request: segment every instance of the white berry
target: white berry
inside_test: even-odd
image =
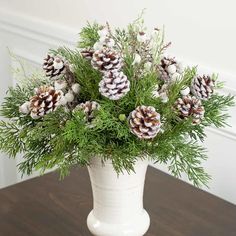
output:
[[[66,88],[67,86],[67,85],[66,81],[60,80],[58,80],[54,82],[54,88],[57,90],[62,90]]]
[[[19,111],[24,114],[29,114],[30,110],[30,102],[26,102],[19,107]]]
[[[184,69],[184,66],[182,62],[178,62],[177,68],[178,66],[178,71],[179,73],[183,73]]]
[[[101,50],[103,47],[103,42],[98,41],[98,42],[95,43],[93,47],[94,50]]]
[[[139,35],[138,33],[137,38],[138,42],[142,42],[140,43],[147,41],[148,38],[145,32],[139,32]]]
[[[115,41],[111,38],[110,38],[106,45],[108,45],[106,46],[111,48],[114,47],[115,43]]]
[[[180,94],[184,96],[188,95],[190,92],[190,88],[188,87],[186,87],[180,91]]]
[[[172,74],[171,77],[171,78],[173,81],[174,82],[179,80],[180,74],[176,72],[177,73]]]
[[[34,93],[37,94],[39,90],[38,88],[34,88]]]
[[[66,93],[64,97],[65,97],[65,98],[68,103],[73,101],[74,100],[74,96],[73,93],[69,92],[67,93]]]
[[[144,65],[144,69],[147,71],[151,69],[152,63],[150,62],[146,62]]]
[[[167,72],[171,74],[174,74],[175,73],[177,69],[175,65],[169,65],[167,68]]]
[[[80,90],[80,85],[77,83],[76,83],[72,85],[72,91],[76,94],[78,94]]]
[[[98,31],[98,35],[102,38],[107,36],[108,32],[107,27],[104,27],[104,28]]]
[[[58,57],[55,57],[53,64],[54,69],[59,70],[63,68],[64,64],[62,60]]]
[[[40,116],[33,112],[32,111],[30,115],[32,119],[39,119],[40,117]]]
[[[132,65],[139,64],[141,61],[141,56],[140,55],[136,53],[134,59],[133,63],[132,64]]]
[[[62,105],[63,106],[67,104],[67,98],[66,100],[65,96],[62,96],[59,102],[61,106]]]
[[[162,92],[161,94],[160,92],[160,97],[162,102],[164,103],[168,102],[169,99],[166,92]]]

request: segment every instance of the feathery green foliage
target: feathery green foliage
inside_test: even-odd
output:
[[[105,98],[100,94],[98,85],[102,77],[101,73],[93,68],[90,62],[82,57],[80,53],[80,48],[92,48],[99,38],[98,30],[102,27],[96,23],[89,24],[81,30],[78,46],[74,50],[62,47],[55,50],[51,50],[51,54],[63,56],[72,67],[75,79],[81,86],[78,102],[95,101],[100,104],[100,109],[95,113],[94,126],[90,127],[86,122],[84,113],[80,111],[67,111],[62,107],[38,120],[34,120],[28,115],[24,115],[19,112],[19,106],[32,97],[34,88],[42,84],[50,84],[51,82],[42,76],[29,81],[28,75],[23,85],[18,85],[14,88],[10,88],[1,108],[1,115],[9,120],[0,122],[0,148],[10,156],[15,157],[17,153],[22,153],[24,161],[18,165],[21,172],[29,174],[36,169],[44,173],[45,170],[57,167],[60,171],[62,177],[68,174],[71,166],[76,165],[87,165],[92,157],[99,156],[105,160],[110,158],[117,173],[125,171],[132,172],[135,161],[140,158],[147,158],[154,162],[167,164],[171,173],[179,178],[183,173],[187,174],[190,180],[197,186],[207,183],[210,177],[201,166],[201,162],[207,158],[206,151],[200,144],[206,136],[204,130],[208,126],[225,127],[228,116],[227,108],[234,105],[234,97],[230,95],[224,96],[216,93],[209,99],[203,102],[205,113],[202,123],[194,126],[191,119],[180,119],[174,109],[174,103],[180,96],[180,89],[191,86],[191,82],[197,74],[197,67],[186,68],[180,80],[171,85],[168,95],[169,99],[167,103],[163,103],[160,98],[155,98],[151,95],[155,86],[160,83],[155,65],[159,62],[166,45],[164,44],[163,31],[158,31],[154,38],[154,60],[150,69],[145,71],[143,61],[138,65],[133,64],[134,55],[140,47],[137,37],[138,33],[144,29],[142,20],[138,19],[125,30],[117,29],[111,34],[124,59],[124,66],[123,70],[130,82],[130,91],[122,99],[115,101]],[[153,106],[161,114],[162,124],[162,130],[154,139],[148,140],[140,139],[130,132],[129,124],[127,119],[131,111],[141,105]],[[218,82],[218,87],[222,85]]]

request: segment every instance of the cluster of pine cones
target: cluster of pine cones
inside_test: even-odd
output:
[[[95,43],[94,48],[90,49],[86,49],[81,51],[81,55],[85,58],[91,61],[93,68],[100,71],[103,75],[102,79],[99,84],[99,90],[102,95],[112,100],[117,100],[123,97],[129,92],[130,88],[130,83],[126,75],[122,71],[123,63],[123,59],[119,52],[115,48],[115,44],[113,40],[109,35],[109,31],[106,26],[98,32],[100,37],[99,42]]]
[[[95,101],[87,101],[83,103],[79,103],[79,98],[80,86],[76,81],[75,77],[68,62],[60,56],[47,55],[44,60],[43,67],[45,74],[53,84],[49,86],[45,85],[35,89],[35,94],[19,108],[20,112],[24,114],[29,114],[34,119],[38,119],[51,112],[56,110],[59,106],[63,106],[73,112],[84,111],[84,117],[90,128],[94,126],[93,122],[97,111],[101,106]],[[122,56],[116,46],[114,41],[110,35],[109,28],[105,27],[98,31],[100,39],[95,44],[93,48],[83,49],[80,53],[86,60],[90,61],[93,68],[101,72],[102,78],[99,84],[99,91],[101,95],[111,100],[118,100],[125,96],[130,90],[130,82],[122,70],[124,62]],[[195,76],[190,87],[187,87],[180,91],[181,95],[174,104],[174,108],[180,118],[183,119],[191,118],[194,125],[200,124],[204,116],[204,108],[201,101],[208,100],[214,91],[215,81],[209,76]],[[128,121],[129,127],[131,132],[141,139],[152,139],[157,135],[161,128],[161,117],[154,107],[141,105],[139,106],[129,114]],[[172,84],[180,79],[183,72],[183,67],[181,63],[170,57],[163,57],[156,68],[162,85],[156,86],[152,96],[161,98],[162,102],[168,102],[168,97]],[[153,64],[152,56],[150,48],[143,48],[145,58],[141,60],[140,52],[136,53],[133,64],[138,63],[142,60],[146,63]],[[144,45],[148,42],[145,33],[138,33],[137,39],[140,45]]]
[[[43,68],[45,70],[45,74],[54,84],[54,86],[47,86],[45,85],[35,89],[35,95],[31,97],[29,101],[26,102],[20,106],[19,111],[24,114],[29,114],[34,119],[38,119],[51,112],[56,110],[59,106],[63,106],[67,109],[71,109],[76,110],[79,108],[84,111],[86,117],[88,122],[92,122],[92,115],[94,110],[98,109],[98,105],[93,105],[97,102],[93,102],[87,101],[84,106],[84,103],[78,104],[78,97],[80,90],[80,85],[75,82],[75,78],[71,70],[69,65],[63,58],[59,56],[55,56],[47,55],[48,56],[44,59]]]
[[[210,98],[214,91],[215,85],[215,81],[209,76],[204,75],[202,76],[197,76],[193,78],[190,88],[185,88],[185,89],[181,91],[182,95],[182,98],[177,99],[175,103],[175,107],[178,113],[180,118],[185,119],[191,117],[192,119],[193,124],[200,124],[202,119],[203,119],[205,110],[203,105],[202,102]]]
[[[180,91],[182,97],[178,98],[174,105],[175,109],[179,115],[180,118],[184,119],[192,117],[193,124],[199,124],[204,116],[204,108],[202,104],[202,100],[206,100],[210,98],[214,91],[215,85],[215,81],[209,76],[204,75],[202,76],[197,76],[193,78],[190,88],[187,87]],[[162,86],[157,85],[153,92],[153,98],[159,97],[163,103],[168,102],[168,92],[171,86],[171,84],[181,79],[181,76],[183,72],[183,68],[182,63],[178,62],[175,58],[167,57],[163,57],[160,62],[161,63],[157,66],[157,70],[159,75],[160,81],[162,81]]]
[[[156,112],[155,108],[151,106],[138,106],[135,110],[130,113],[129,119],[129,123],[131,132],[141,139],[151,139],[155,137],[160,130],[161,123],[160,118],[160,114]]]

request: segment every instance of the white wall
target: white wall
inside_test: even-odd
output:
[[[69,0],[65,1],[59,0],[46,1],[28,0],[0,0],[0,7],[0,56],[0,73],[1,77],[0,84],[0,99],[2,98],[7,84],[11,84],[9,69],[10,59],[4,47],[8,46],[10,50],[29,61],[36,63],[41,63],[41,59],[46,53],[48,48],[63,44],[73,44],[81,27],[88,21],[98,20],[101,24],[107,21],[116,26],[123,26],[135,19],[142,9],[146,8],[145,20],[148,27],[161,26],[165,24],[167,38],[173,42],[170,54],[175,55],[188,64],[198,64],[201,72],[220,72],[222,79],[227,81],[227,87],[225,91],[236,95],[236,68],[235,63],[236,45],[236,16],[234,12],[236,2],[232,0],[223,1],[203,0],[196,1],[186,0],[173,1],[169,0],[162,1],[158,0],[114,1],[103,0],[95,1]],[[231,121],[232,127],[218,131],[214,129],[208,129],[208,138],[205,144],[209,150],[209,159],[205,164],[206,169],[212,176],[209,191],[236,204],[236,173],[235,169],[236,163],[235,145],[236,141],[236,107],[231,112],[233,117]],[[16,174],[15,162],[6,163],[7,158],[0,158],[0,187],[20,180],[19,174]],[[166,167],[158,166],[164,171]]]
[[[66,27],[72,28],[78,31],[82,25],[89,21],[97,20],[101,22],[109,21],[112,24],[122,26],[135,19],[142,9],[146,8],[146,14],[145,18],[148,26],[160,26],[165,25],[168,38],[174,42],[173,52],[195,63],[204,65],[213,68],[219,68],[233,74],[236,72],[235,59],[236,49],[235,45],[236,37],[236,15],[235,17],[236,2],[233,0],[219,1],[221,0],[180,0],[176,1],[172,0],[121,0],[117,1],[103,0],[96,1],[86,0],[39,0],[1,0],[0,3],[1,8],[6,8],[15,11],[47,21],[60,24]]]

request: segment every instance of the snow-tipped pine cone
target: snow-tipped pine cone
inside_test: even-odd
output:
[[[178,98],[174,105],[176,110],[177,110],[179,117],[182,119],[192,118],[193,125],[194,124],[200,124],[202,120],[204,117],[204,113],[205,111],[203,106],[200,100],[197,98],[193,96],[188,95],[186,96],[181,97],[183,98]]]
[[[94,116],[94,111],[99,110],[100,106],[96,101],[87,101],[84,103],[80,103],[80,104],[76,106],[75,111],[77,110],[81,110],[85,113],[86,119],[89,123],[90,122],[93,120]]]
[[[59,56],[55,56],[47,55],[48,56],[44,59],[43,68],[45,70],[46,76],[51,78],[56,77],[56,78],[62,75],[66,72],[66,64],[64,60]]]
[[[80,51],[81,54],[83,58],[88,59],[86,60],[91,60],[93,56],[94,50],[92,49],[84,49]]]
[[[30,114],[33,119],[37,119],[55,110],[60,104],[60,99],[61,99],[63,95],[62,91],[58,90],[55,90],[54,87],[48,86],[40,86],[42,87],[36,89],[36,96],[35,94],[32,98],[31,96],[29,107],[30,111]]]
[[[123,64],[123,60],[119,53],[114,50],[110,48],[104,48],[100,50],[96,50],[93,55],[92,62],[91,60],[92,65],[95,69],[99,70],[102,72],[111,71],[116,70],[117,71],[121,70]]]
[[[202,76],[197,76],[193,79],[191,87],[191,91],[193,95],[197,97],[197,98],[202,100],[206,100],[210,98],[214,91],[215,85],[215,81],[208,75],[204,75]]]
[[[181,63],[176,61],[175,58],[165,57],[164,56],[161,60],[160,64],[157,67],[158,72],[161,80],[168,83],[174,81],[182,74],[183,70],[182,64]]]
[[[121,98],[127,94],[129,92],[130,88],[130,82],[127,77],[123,72],[119,71],[110,71],[105,73],[104,74],[103,79],[100,81],[99,86],[99,92],[104,96],[112,100],[117,100]]]
[[[129,123],[131,132],[141,139],[151,139],[155,137],[158,133],[160,130],[161,123],[160,118],[160,114],[156,112],[155,108],[151,106],[147,106],[141,105],[143,106],[139,106],[129,114]]]

